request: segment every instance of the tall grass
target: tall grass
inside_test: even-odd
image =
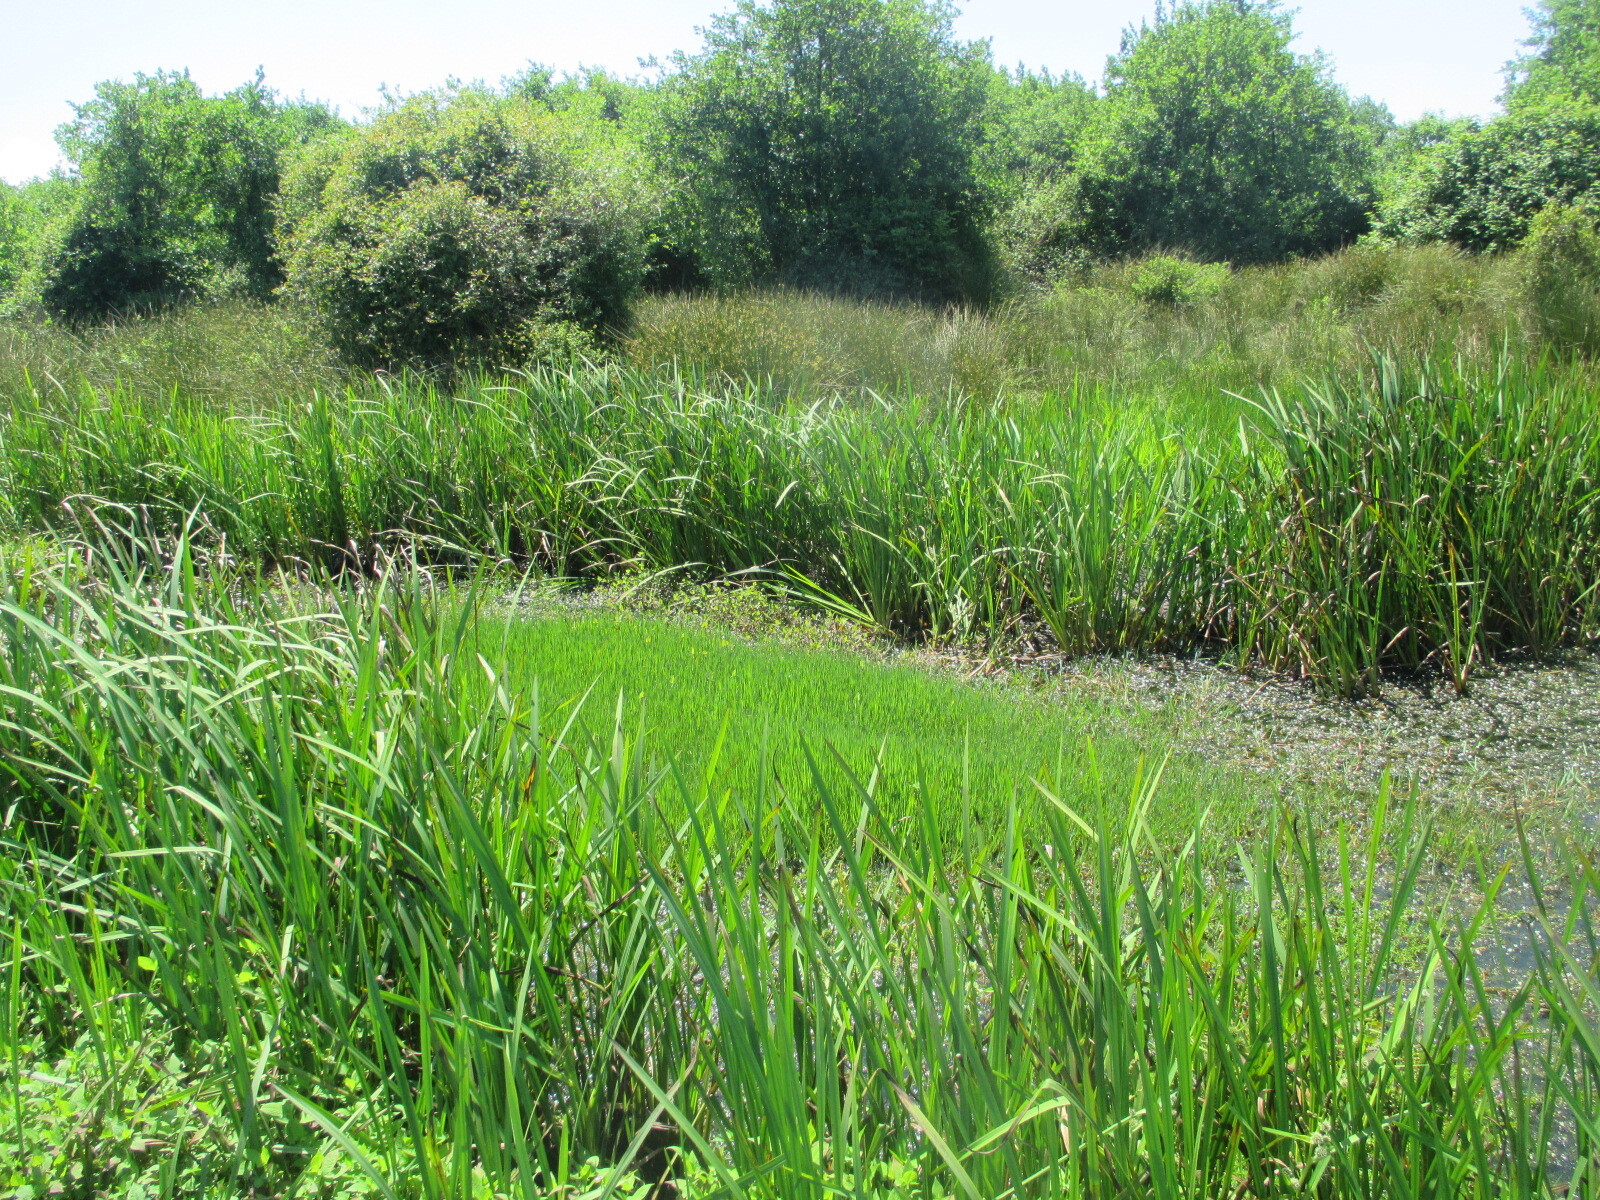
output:
[[[756,1197],[1517,1196],[1591,1195],[1600,1161],[1600,1039],[1592,864],[1545,881],[1533,970],[1524,980],[1486,980],[1473,951],[1487,942],[1482,912],[1459,923],[1413,915],[1427,831],[1379,821],[1368,844],[1320,844],[1280,821],[1218,875],[1200,852],[1205,829],[1177,856],[1156,855],[1144,822],[1160,771],[1130,787],[1123,821],[1096,829],[1053,801],[1043,840],[957,827],[957,855],[930,811],[891,821],[878,809],[868,763],[842,788],[818,772],[804,793],[716,790],[693,762],[650,770],[626,716],[552,723],[535,693],[507,691],[493,646],[474,645],[470,620],[401,571],[325,612],[282,611],[235,580],[199,574],[182,544],[166,569],[136,557],[8,564],[0,607],[0,752],[7,769],[0,903],[8,951],[0,1142],[30,1137],[18,1042],[88,1046],[84,1060],[106,1075],[137,1057],[153,1022],[206,1132],[164,1147],[163,1175],[210,1194],[319,1195],[353,1170],[385,1197],[558,1196],[584,1159],[683,1176],[683,1194]],[[1421,960],[1398,957],[1411,920],[1422,920]],[[621,1183],[603,1170],[594,1196]]]
[[[1043,629],[1062,653],[1201,649],[1304,674],[1346,694],[1371,690],[1382,669],[1441,670],[1463,690],[1480,662],[1510,651],[1543,653],[1594,633],[1600,568],[1600,422],[1582,372],[1507,355],[1486,364],[1380,359],[1320,382],[1232,401],[1232,435],[1203,439],[1093,387],[992,405],[954,399],[787,404],[757,385],[711,387],[693,378],[608,367],[464,381],[451,392],[420,380],[371,381],[358,388],[241,405],[126,389],[22,390],[0,420],[0,516],[12,531],[66,528],[107,504],[174,532],[197,514],[212,541],[239,557],[367,568],[385,544],[421,539],[441,558],[510,557],[564,576],[632,568],[749,575],[900,634],[998,639]]]
[[[121,387],[154,397],[179,392],[196,399],[235,403],[309,393],[316,388],[339,387],[346,374],[309,321],[291,307],[235,301],[200,304],[80,327],[31,317],[0,322],[0,395],[22,394],[31,388]]]
[[[941,394],[949,390],[987,400],[1006,394],[1069,391],[1090,383],[1114,390],[1123,401],[1178,413],[1191,428],[1206,425],[1220,393],[1292,385],[1330,370],[1360,370],[1373,349],[1408,358],[1445,354],[1483,360],[1505,346],[1537,350],[1541,325],[1525,320],[1524,282],[1516,259],[1467,256],[1445,247],[1361,246],[1323,259],[1221,273],[1194,295],[1149,289],[1143,277],[1164,259],[1104,265],[981,311],[833,299],[805,293],[768,292],[725,296],[660,296],[642,300],[620,354],[643,370],[671,362],[736,381],[756,379],[787,397],[810,400],[845,392]]]
[[[1442,247],[1361,246],[1323,259],[1228,272],[1191,297],[1150,290],[1143,278],[1164,259],[1105,265],[989,308],[942,310],[910,304],[861,302],[797,292],[645,297],[616,341],[615,357],[644,372],[672,366],[715,380],[759,380],[767,391],[805,402],[842,394],[962,394],[982,400],[1097,385],[1130,402],[1179,415],[1190,428],[1232,424],[1231,407],[1216,405],[1222,393],[1289,385],[1333,369],[1361,369],[1372,348],[1405,358],[1447,353],[1482,360],[1503,348],[1538,349],[1561,313],[1543,313],[1540,288],[1564,287],[1557,308],[1581,298],[1590,283],[1517,256],[1477,258]],[[173,392],[238,404],[338,387],[347,373],[294,307],[230,302],[163,311],[101,325],[74,327],[23,318],[0,324],[0,395],[38,386],[122,386],[153,395]]]

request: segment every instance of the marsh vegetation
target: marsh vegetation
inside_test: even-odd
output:
[[[11,1105],[16,1186],[145,1187],[157,1194],[643,1195],[665,1175],[679,1195],[1115,1195],[1127,1190],[1536,1195],[1586,1183],[1595,1141],[1593,868],[1559,822],[1530,816],[1526,846],[1401,779],[1292,784],[1206,747],[1160,710],[1110,720],[1100,693],[985,689],[886,658],[878,647],[916,644],[972,662],[1161,652],[1302,678],[1331,696],[1374,694],[1405,674],[1468,693],[1505,656],[1581,651],[1593,633],[1596,427],[1587,365],[1515,353],[1486,336],[1425,356],[1336,345],[1363,316],[1277,316],[1288,336],[1324,336],[1332,347],[1322,378],[1214,393],[1223,297],[1177,313],[1129,300],[1131,336],[1174,349],[1050,382],[1022,350],[991,350],[1005,380],[985,392],[924,355],[945,334],[1057,321],[1077,300],[968,315],[784,295],[647,306],[636,338],[601,361],[454,376],[352,374],[279,315],[223,307],[77,333],[15,325],[5,363],[12,401],[0,440],[8,530],[5,660]],[[691,626],[624,607],[527,601],[550,576],[626,594],[721,579],[764,597],[753,630],[728,613]],[[832,366],[773,362],[741,378],[707,351],[646,362],[672,328],[690,346],[752,330]],[[863,315],[903,331],[849,357]],[[1526,880],[1540,889],[1513,927],[1501,895]],[[771,645],[772,612],[808,631],[799,644]]]
[[[1273,4],[1184,2],[1130,35],[1101,84],[998,70],[938,6],[910,0],[780,0],[741,6],[653,80],[547,72],[397,99],[359,123],[253,84],[218,97],[171,73],[104,85],[62,135],[73,171],[0,193],[0,1181],[5,1197],[806,1198],[1594,1197],[1600,1177],[1600,950],[1593,749],[1600,629],[1600,269],[1590,4],[1553,0],[1493,122],[1400,124],[1291,49],[1291,20]]]

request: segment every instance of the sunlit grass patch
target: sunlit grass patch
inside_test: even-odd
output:
[[[1045,801],[1034,780],[1082,812],[1118,821],[1140,776],[1166,771],[1152,823],[1178,845],[1205,812],[1218,831],[1252,826],[1265,800],[1268,785],[1202,763],[1190,755],[1167,763],[1158,720],[1146,718],[1137,741],[1090,696],[1031,696],[1022,689],[979,688],[945,675],[856,653],[747,643],[726,632],[627,615],[601,614],[485,622],[476,635],[503,665],[505,687],[538,689],[542,709],[553,718],[582,704],[586,723],[607,725],[620,710],[638,732],[639,752],[655,763],[677,762],[705,774],[716,791],[790,798],[811,792],[816,772],[836,787],[871,781],[884,813],[932,815],[953,838],[970,816],[985,837],[998,835],[1013,799],[1037,829]]]

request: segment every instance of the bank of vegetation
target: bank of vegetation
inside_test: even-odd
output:
[[[189,528],[228,555],[270,567],[309,562],[330,570],[371,571],[387,549],[415,543],[434,562],[502,561],[573,579],[638,570],[743,578],[902,636],[1002,643],[1032,628],[1058,653],[1206,652],[1310,678],[1346,696],[1374,690],[1384,670],[1437,671],[1463,692],[1481,663],[1511,653],[1545,655],[1594,636],[1600,563],[1600,427],[1584,375],[1516,359],[1412,364],[1385,358],[1250,402],[1236,399],[1216,436],[1190,436],[1167,415],[1128,409],[1117,393],[1086,384],[1039,399],[992,403],[950,397],[784,402],[762,386],[615,366],[457,379],[449,389],[416,377],[244,404],[110,387],[15,392],[0,448],[6,522],[15,530],[72,530],[107,506],[168,536]]]
[[[744,2],[648,78],[549,72],[395,98],[357,122],[254,82],[215,97],[174,72],[103,84],[60,134],[69,169],[0,193],[0,1189],[4,1197],[805,1198],[1593,1197],[1600,1179],[1600,945],[1592,830],[1505,825],[1496,838],[1440,839],[1403,773],[1375,794],[1329,794],[1179,753],[1161,714],[1119,720],[1088,691],[1057,702],[967,684],[830,645],[781,646],[583,606],[590,586],[748,585],[794,620],[984,659],[1166,654],[1301,679],[1332,703],[1369,699],[1398,677],[1465,696],[1496,664],[1585,653],[1600,634],[1600,57],[1594,0],[1547,0],[1494,119],[1400,123],[1293,48],[1291,16],[1271,2],[1193,0],[1131,30],[1099,83],[999,68],[924,0]]]
[[[1431,871],[1429,831],[1415,808],[1380,802],[1365,833],[1315,834],[1286,808],[1233,851],[1215,842],[1204,775],[1120,756],[1005,797],[959,785],[943,807],[903,789],[889,805],[871,754],[801,743],[810,765],[730,792],[715,761],[687,763],[650,738],[644,709],[528,686],[528,646],[473,618],[472,598],[395,569],[369,590],[307,607],[196,562],[182,541],[140,552],[7,554],[4,598],[5,907],[6,1187],[82,1195],[535,1196],[684,1196],[1118,1196],[1137,1189],[1164,1195],[1547,1196],[1592,1189],[1600,1082],[1592,866],[1579,856],[1542,870],[1523,972],[1493,972],[1495,877],[1482,908],[1420,916],[1415,889]],[[783,716],[778,692],[764,732],[745,727],[713,755],[768,757]],[[656,669],[693,676],[696,639],[662,638]],[[902,685],[862,676],[869,714]],[[805,663],[780,666],[803,689]]]
[[[632,301],[645,294],[784,288],[972,306],[1079,281],[1098,264],[1166,255],[1145,273],[1144,293],[1176,305],[1218,288],[1223,268],[1314,258],[1353,244],[1444,247],[1493,256],[1520,247],[1539,218],[1563,214],[1581,239],[1596,209],[1600,132],[1591,48],[1595,18],[1585,0],[1548,0],[1524,57],[1512,65],[1503,113],[1486,122],[1395,119],[1380,103],[1347,95],[1323,59],[1294,52],[1292,16],[1273,3],[1178,3],[1128,32],[1100,82],[997,68],[984,44],[958,40],[949,7],[920,0],[786,0],[739,6],[704,30],[703,45],[636,79],[591,72],[561,78],[538,64],[499,84],[459,84],[391,99],[359,121],[274,93],[260,77],[224,95],[205,95],[185,73],[163,72],[103,83],[58,133],[67,167],[51,177],[0,190],[0,296],[9,310],[77,322],[197,300],[275,297],[302,305],[349,363],[367,366],[524,363],[626,335]],[[1537,332],[1564,350],[1589,338],[1587,310]],[[1571,301],[1593,285],[1593,270],[1562,276]],[[1349,288],[1382,289],[1372,271]]]

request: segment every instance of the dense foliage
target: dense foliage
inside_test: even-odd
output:
[[[132,83],[103,83],[58,136],[78,180],[71,210],[54,228],[40,265],[38,294],[46,308],[70,317],[100,316],[123,308],[220,293],[265,296],[282,280],[273,246],[274,204],[283,159],[290,149],[337,124],[322,106],[280,102],[259,79],[221,96],[205,97],[186,74],[137,75]]]
[[[1513,106],[1544,103],[1553,98],[1578,97],[1600,103],[1600,4],[1595,0],[1542,0],[1529,13],[1535,29],[1527,44],[1532,53],[1515,63],[1507,98]]]
[[[1275,0],[1182,0],[1126,34],[1100,83],[995,67],[984,44],[959,41],[944,0],[743,0],[653,76],[628,79],[589,69],[566,77],[536,63],[506,81],[395,99],[352,129],[315,104],[281,101],[260,80],[208,97],[185,75],[159,74],[105,84],[58,135],[72,167],[60,176],[0,192],[0,304],[80,319],[187,298],[288,295],[308,307],[350,363],[509,361],[593,351],[628,324],[630,299],[642,290],[735,289],[758,283],[962,303],[1083,278],[1098,264],[1156,254],[1171,263],[1267,263],[1328,252],[1369,230],[1383,243],[1441,242],[1475,252],[1514,249],[1547,206],[1600,210],[1600,121],[1595,0],[1549,0],[1536,11],[1529,53],[1512,67],[1505,114],[1485,123],[1429,117],[1402,126],[1381,104],[1345,94],[1320,58],[1295,52],[1292,14]]]
[[[630,175],[631,164],[601,133],[560,123],[536,104],[507,102],[472,90],[411,99],[346,137],[329,141],[301,159],[285,184],[283,211],[287,291],[320,314],[336,347],[355,360],[446,362],[462,358],[515,362],[550,349],[580,348],[579,329],[596,331],[621,323],[644,266],[643,198]]]
[[[990,234],[1004,268],[1020,278],[1042,283],[1057,281],[1083,265],[1089,256],[1076,220],[1078,181],[1074,172],[1085,131],[1096,110],[1098,94],[1092,85],[1075,76],[1059,77],[1022,71],[998,77],[990,99],[990,123],[983,151],[984,178],[995,210]]]
[[[23,246],[25,213],[23,202],[18,189],[0,182],[0,297],[14,290],[24,268]]]
[[[1421,154],[1382,205],[1380,227],[1389,236],[1415,241],[1440,240],[1478,251],[1506,250],[1518,245],[1527,234],[1531,219],[1546,206],[1572,204],[1600,212],[1600,103],[1557,99],[1543,104],[1521,106],[1481,127],[1469,127]]]
[[[690,239],[716,278],[731,281],[764,279],[838,287],[906,290],[953,299],[983,289],[984,251],[975,165],[990,71],[983,48],[956,42],[951,30],[952,8],[919,0],[775,0],[766,7],[744,0],[736,11],[713,22],[701,53],[679,57],[664,108],[661,143],[691,201]]]
[[[1522,243],[1536,215],[1547,207],[1577,206],[1590,212],[1600,211],[1600,6],[1593,0],[1545,0],[1529,13],[1535,26],[1529,54],[1512,65],[1504,114],[1482,125],[1469,121],[1447,126],[1433,118],[1416,123],[1422,134],[1406,167],[1388,180],[1376,223],[1386,236],[1413,241],[1447,241],[1473,251],[1501,251]]]
[[[1105,254],[1175,247],[1215,260],[1264,261],[1332,249],[1362,232],[1369,197],[1370,147],[1353,121],[1348,98],[1327,77],[1322,64],[1292,52],[1290,18],[1271,4],[1185,2],[1129,36],[1107,69],[1106,92],[1082,146],[1080,207],[1084,241]]]
[[[77,180],[61,172],[15,186],[0,184],[0,314],[8,314],[35,305],[46,259],[46,249],[51,243],[53,234],[74,209],[78,192]]]

